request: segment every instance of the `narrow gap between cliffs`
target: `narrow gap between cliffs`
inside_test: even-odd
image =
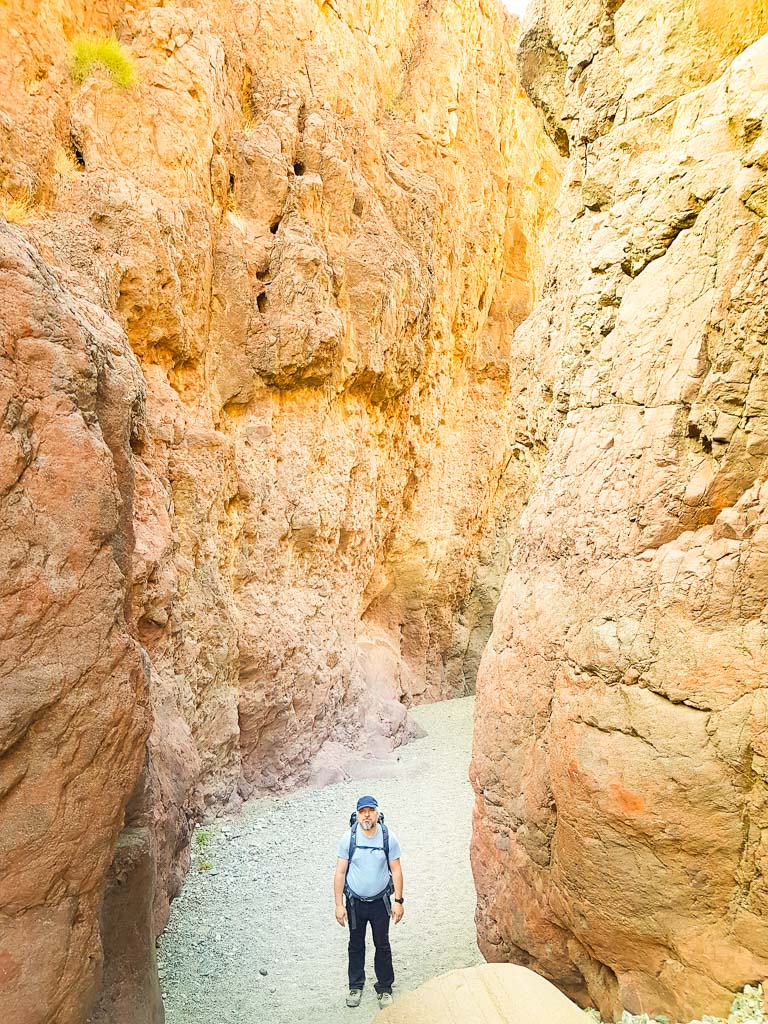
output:
[[[228,1024],[337,1024],[350,1011],[345,1007],[347,930],[335,921],[332,881],[338,843],[359,794],[374,793],[401,842],[406,910],[402,923],[390,930],[396,979],[395,998],[446,971],[481,963],[474,923],[475,895],[469,860],[473,792],[468,778],[474,697],[418,707],[411,713],[427,735],[396,750],[373,770],[377,774],[283,796],[260,797],[248,802],[238,816],[219,819],[198,829],[193,842],[193,862],[183,892],[173,905],[170,925],[159,942],[159,967],[167,1024],[199,1024],[210,1019]],[[357,1024],[372,1020],[379,1010],[372,984],[366,986],[361,1006],[354,1011]],[[372,976],[372,956],[369,952],[367,973]]]

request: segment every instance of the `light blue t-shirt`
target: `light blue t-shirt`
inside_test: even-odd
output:
[[[383,847],[383,837],[381,826],[377,825],[376,831],[372,838],[367,838],[362,828],[358,825],[356,835],[356,849],[348,869],[347,882],[352,892],[365,899],[378,895],[387,887],[389,880],[389,870]],[[389,861],[400,859],[401,854],[400,844],[395,833],[389,828]],[[348,860],[351,835],[351,828],[342,836],[338,849],[338,858]]]

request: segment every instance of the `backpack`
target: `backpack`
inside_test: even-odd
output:
[[[381,827],[384,853],[389,872],[389,880],[386,889],[379,895],[372,899],[384,898],[389,913],[389,897],[394,891],[394,885],[389,864],[389,856],[390,848],[388,828],[384,822],[384,814],[379,812],[378,822]],[[358,825],[357,812],[353,811],[350,816],[350,827],[351,831],[347,866],[344,883],[344,893],[348,900],[361,899],[352,892],[347,883],[347,877],[351,861],[357,848],[357,831]]]

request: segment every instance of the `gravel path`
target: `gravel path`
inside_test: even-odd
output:
[[[406,913],[402,922],[390,930],[396,976],[395,997],[450,969],[483,962],[476,945],[474,922],[475,893],[468,861],[473,797],[467,774],[471,744],[473,697],[421,707],[412,713],[428,734],[396,752],[390,765],[379,762],[375,777],[249,802],[240,816],[217,822],[197,836],[195,860],[182,895],[174,903],[170,924],[160,942],[159,963],[168,1024],[368,1024],[378,1010],[372,983],[372,953],[367,960],[369,980],[359,1010],[346,1009],[346,931],[334,919],[332,886],[337,844],[359,795],[372,791],[401,842]]]

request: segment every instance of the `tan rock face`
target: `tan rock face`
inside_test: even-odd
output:
[[[117,831],[125,826],[109,885],[108,906],[120,907],[128,885],[135,928],[148,930],[144,881],[157,868],[154,928],[161,929],[185,871],[190,822],[253,791],[341,777],[349,751],[386,749],[409,734],[404,704],[470,691],[507,561],[506,524],[527,485],[526,449],[510,447],[519,414],[509,386],[510,337],[538,292],[550,204],[558,183],[555,155],[513,71],[516,24],[499,6],[464,0],[424,8],[410,2],[193,2],[183,6],[14,2],[1,10],[0,200],[27,197],[31,210],[9,237],[41,271],[39,323],[7,300],[20,334],[57,353],[59,293],[96,319],[75,368],[88,382],[65,387],[72,411],[52,421],[62,438],[39,470],[50,495],[51,537],[37,561],[21,549],[4,575],[12,593],[34,603],[41,659],[58,647],[56,619],[83,593],[72,682],[81,704],[67,712],[23,644],[7,657],[13,680],[33,674],[15,721],[41,744],[38,774],[74,772],[85,790],[74,810],[50,791],[69,848],[45,849],[46,867],[36,867],[17,828],[2,829],[38,894],[12,886],[14,922],[8,956],[29,940],[42,878],[67,878],[53,887],[69,928],[80,929],[65,970],[53,955],[37,1013],[60,1024],[80,1021],[98,951],[98,905]],[[69,41],[79,32],[118,33],[135,62],[139,84],[121,91],[97,65],[79,86],[68,74]],[[6,440],[11,503],[7,529],[42,532],[19,508],[37,448]],[[102,996],[94,1020],[133,1024],[131,1012],[156,1012],[156,990]],[[153,968],[138,942],[120,950],[110,928],[106,943],[137,980]],[[69,720],[70,755],[46,736],[47,715]],[[83,818],[100,837],[94,857],[76,862]],[[140,784],[133,789],[144,751],[147,672],[154,725]],[[64,401],[53,371],[32,395],[40,403]],[[79,560],[62,598],[65,554],[46,555],[55,541]],[[95,371],[106,343],[116,372]],[[79,454],[102,430],[107,441],[94,453]],[[3,767],[22,750],[13,731]],[[125,720],[111,727],[112,700]],[[63,669],[48,667],[57,688]]]
[[[478,716],[472,774],[478,795],[473,852],[481,946],[489,960],[513,959],[544,973],[580,1001],[596,1001],[603,1011],[665,1012],[676,1019],[727,1010],[733,990],[768,973],[768,792],[766,784],[768,684],[766,420],[765,297],[768,263],[764,192],[768,130],[768,16],[761,4],[690,4],[666,0],[653,4],[549,3],[538,6],[521,42],[521,72],[569,159],[560,206],[562,218],[544,297],[514,338],[536,380],[522,400],[543,455],[540,478],[522,517],[508,575],[478,683]]]
[[[478,966],[452,971],[437,977],[397,999],[392,1006],[376,1015],[374,1021],[385,1024],[585,1024],[584,1012],[541,976],[523,967],[507,964],[483,964]]]

